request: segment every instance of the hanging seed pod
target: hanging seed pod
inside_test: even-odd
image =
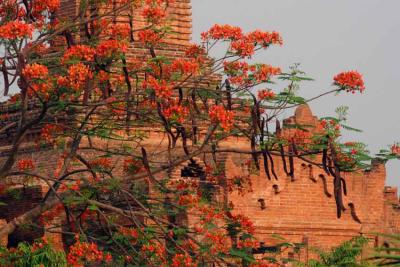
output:
[[[260,170],[259,161],[258,163],[259,158],[258,160],[258,155],[256,150],[256,146],[255,135],[253,134],[251,138],[251,143],[252,157],[257,170]]]
[[[232,110],[232,101],[231,90],[232,90],[230,82],[227,78],[225,81],[226,88],[227,102],[227,108],[228,110]]]
[[[347,187],[346,182],[342,177],[341,180],[343,191],[343,193],[346,197],[347,195]]]
[[[71,31],[66,30],[68,31],[64,31],[64,36],[66,40],[67,46],[67,48],[70,48],[75,45],[75,42],[73,37],[71,33],[69,32]]]
[[[214,144],[212,144],[212,157],[215,164],[217,164],[216,149],[216,145]]]
[[[308,165],[309,171],[309,179],[313,181],[315,184],[317,181],[314,177],[313,166],[310,164]]]
[[[263,150],[262,155],[263,155],[263,159],[265,172],[267,176],[268,179],[271,180],[271,177],[269,167],[268,159],[267,154],[265,150]]]
[[[164,127],[166,131],[172,140],[172,147],[175,147],[178,136],[179,137],[180,132],[179,130],[177,136],[174,135],[169,124],[164,115],[162,112],[161,108],[161,104],[159,103],[157,103],[157,110],[159,117],[160,117]]]
[[[279,144],[279,148],[282,161],[284,170],[286,175],[290,175],[289,174],[287,167],[286,159],[284,149],[282,144]]]
[[[333,194],[329,193],[327,183],[327,181],[324,175],[322,174],[319,175],[319,176],[321,179],[323,183],[323,187],[325,195],[330,198],[333,196],[331,195]]]
[[[292,143],[292,151],[295,155],[299,155],[297,148],[293,140]]]
[[[134,30],[133,19],[133,15],[131,14],[129,14],[129,19],[130,35],[130,41],[131,43],[135,41],[134,38],[134,32],[133,28]]]
[[[327,162],[327,150],[325,147],[322,152],[323,153],[322,160],[322,165],[324,170],[329,177],[330,173],[328,169]]]
[[[360,219],[359,218],[356,213],[354,204],[353,203],[349,203],[348,206],[350,207],[350,211],[351,215],[354,220],[355,221],[361,224],[362,223]]]
[[[342,185],[340,173],[340,170],[337,164],[336,160],[337,160],[336,156],[336,152],[334,147],[332,143],[330,143],[330,147],[332,158],[332,162],[333,160],[334,167],[331,171],[334,177],[334,182],[333,180],[334,188],[334,192],[337,209],[337,217],[340,218],[343,210],[344,212],[346,209],[344,206],[343,202],[342,189]]]
[[[182,140],[182,144],[184,152],[188,157],[190,155],[189,150],[187,146],[187,137],[186,132],[184,127],[180,127],[179,130],[180,134],[181,132]]]
[[[275,171],[275,167],[273,159],[270,152],[268,151],[270,150],[266,150],[267,155],[270,161],[271,168],[271,172],[276,180],[278,180],[278,177]]]
[[[260,141],[262,145],[264,143],[265,131],[264,132],[265,126],[265,118],[263,118],[261,122],[260,133],[261,133],[260,137]]]
[[[1,69],[3,76],[4,92],[4,96],[7,96],[9,91],[10,86],[9,81],[6,65],[6,60],[3,60],[2,64]]]
[[[292,143],[289,147],[289,176],[290,176],[292,181],[295,181],[294,170],[294,166],[293,149],[293,145]]]
[[[276,120],[276,135],[280,135],[281,133],[281,128],[280,121],[278,120]]]
[[[183,93],[182,88],[179,87],[178,89],[179,95],[179,99],[178,104],[181,105],[183,100]]]

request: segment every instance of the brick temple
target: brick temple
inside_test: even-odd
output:
[[[397,188],[385,186],[386,172],[384,164],[374,161],[371,170],[343,175],[346,184],[347,194],[344,198],[346,210],[339,220],[336,214],[336,206],[333,194],[333,177],[328,175],[321,169],[299,159],[294,160],[295,179],[287,176],[283,169],[281,158],[273,155],[278,179],[267,179],[262,163],[258,171],[250,170],[247,163],[250,156],[233,152],[218,153],[217,162],[222,166],[222,173],[227,187],[238,177],[247,182],[242,191],[219,187],[215,189],[215,198],[233,208],[233,213],[243,214],[252,219],[256,227],[256,236],[260,242],[261,254],[263,247],[273,246],[277,241],[273,239],[274,234],[279,235],[294,243],[302,243],[309,247],[315,246],[325,248],[337,245],[356,236],[364,235],[370,237],[372,244],[379,245],[386,241],[374,233],[398,233],[400,229],[400,209]],[[0,206],[0,225],[7,222],[31,209],[41,202],[48,189],[47,185],[39,181],[25,181],[17,176],[6,180],[1,186],[5,189],[0,197],[0,201],[9,204]],[[169,57],[184,57],[185,47],[191,43],[191,7],[190,0],[176,0],[169,9],[169,22],[173,32],[157,50],[157,54]],[[40,133],[40,129],[32,129],[26,137],[19,158],[32,158],[40,167],[40,171],[46,174],[52,173],[55,169],[60,152],[48,147],[38,151],[35,141]],[[42,236],[48,237],[63,248],[63,238],[59,230],[49,227],[40,229],[18,229],[7,238],[3,238],[2,244],[14,247],[20,241],[30,241]],[[293,116],[284,120],[283,125],[297,124],[310,125],[310,131],[316,130],[319,121],[306,104],[297,108]],[[149,127],[143,130],[149,137],[146,145],[155,151],[167,143],[163,140],[163,133]],[[198,179],[198,175],[192,174],[194,162],[187,162],[169,174],[174,179]],[[1,126],[16,120],[19,116],[18,109],[7,103],[0,105]],[[249,141],[243,138],[231,137],[219,145],[223,148],[237,150],[250,148]],[[136,29],[145,25],[137,11],[133,10],[128,14],[123,14],[115,19],[120,23],[132,23]],[[78,11],[77,0],[63,0],[59,17],[63,19],[76,15]],[[0,163],[9,152],[12,136],[12,129],[0,135]],[[146,59],[148,52],[146,48],[133,41],[128,54],[130,59]],[[207,158],[199,157],[195,159],[196,170],[202,172],[205,165],[209,163]],[[215,86],[218,77],[212,76],[209,80],[203,82],[203,86]],[[283,127],[282,134],[291,135],[291,129]],[[308,250],[304,250],[300,253],[303,260],[308,257]],[[187,216],[186,223],[195,223],[195,217]],[[58,225],[62,218],[56,218],[53,224]]]

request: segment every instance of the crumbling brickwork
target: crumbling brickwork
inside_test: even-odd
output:
[[[302,160],[295,159],[295,180],[287,176],[283,169],[280,157],[274,157],[278,179],[269,180],[266,175],[262,163],[259,171],[255,173],[249,172],[247,164],[239,164],[247,161],[243,155],[230,155],[225,162],[226,177],[228,180],[237,177],[248,177],[252,184],[246,187],[245,193],[241,193],[237,190],[233,190],[229,193],[228,200],[233,207],[235,212],[251,217],[257,227],[257,236],[261,242],[272,243],[271,235],[276,234],[286,238],[291,241],[300,243],[306,240],[310,246],[326,248],[337,245],[356,236],[363,235],[374,237],[370,234],[381,232],[390,233],[399,232],[398,221],[400,217],[397,189],[392,187],[385,187],[386,172],[383,163],[374,162],[371,171],[343,174],[346,183],[347,195],[344,200],[347,209],[339,220],[337,216],[333,194],[333,177],[326,175],[323,169],[313,166]],[[301,123],[305,125],[316,125],[317,119],[313,116],[308,106],[304,105],[297,109],[294,116],[286,120],[285,123]]]

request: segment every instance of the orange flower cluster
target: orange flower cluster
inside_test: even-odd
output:
[[[21,171],[31,170],[35,169],[35,167],[34,163],[32,159],[22,159],[17,162],[17,168]]]
[[[330,134],[331,134],[336,137],[340,136],[340,124],[339,124],[334,120],[330,120],[328,121],[324,119],[320,121],[320,128],[321,128],[326,132]]]
[[[211,27],[209,31],[202,33],[201,37],[203,41],[216,40],[220,40],[231,41],[230,50],[237,55],[241,57],[251,57],[255,53],[256,47],[266,48],[273,44],[283,45],[282,39],[279,33],[275,32],[264,32],[259,30],[251,32],[247,34],[243,34],[241,28],[229,25],[219,25],[217,24]]]
[[[109,80],[110,80],[110,76],[109,73],[106,72],[102,70],[100,70],[97,75],[98,80],[101,82],[105,82]]]
[[[223,219],[224,216],[223,215],[220,211],[216,211],[213,207],[201,206],[203,207],[199,207],[199,211],[201,215],[201,224],[204,226],[211,222],[214,222]],[[203,229],[203,231],[206,231],[206,229]],[[201,230],[200,233],[202,232]]]
[[[47,143],[52,143],[53,141],[53,136],[57,133],[59,133],[62,129],[63,128],[59,125],[49,124],[45,124],[41,129],[41,133],[40,135],[41,139],[45,141]]]
[[[130,240],[133,245],[136,244],[137,240],[139,236],[138,230],[133,228],[121,227],[119,231],[121,234],[130,239]]]
[[[240,225],[241,231],[249,234],[253,235],[255,231],[255,227],[253,223],[250,219],[243,215],[239,215],[233,215],[230,219]]]
[[[61,86],[69,86],[76,91],[81,90],[86,83],[87,80],[93,78],[93,74],[90,70],[89,67],[81,63],[77,63],[69,67],[68,72],[68,78],[62,77],[61,76],[58,80],[58,84]]]
[[[17,8],[16,1],[8,0],[4,0],[0,1],[0,16],[1,18],[10,17],[15,19],[16,20],[21,19],[21,21],[23,17],[26,16],[26,10],[22,8]]]
[[[240,40],[233,41],[231,44],[231,49],[230,47],[231,52],[232,52],[244,58],[247,57],[249,57],[250,58],[255,52],[256,45],[252,42],[248,42],[248,40],[244,39],[238,39]]]
[[[198,265],[196,264],[195,264],[190,256],[191,255],[185,254],[175,254],[172,260],[172,267],[194,267]]]
[[[283,43],[282,37],[281,37],[279,33],[274,31],[272,32],[265,32],[258,30],[252,32],[247,35],[247,39],[252,42],[260,44],[264,47],[266,47],[272,44],[277,45],[282,45]]]
[[[228,25],[221,25],[215,24],[215,25],[211,27],[208,31],[201,34],[202,41],[206,41],[210,39],[217,40],[225,40],[223,39],[237,40],[241,39],[243,37],[243,33],[241,28],[239,27]]]
[[[179,104],[174,104],[168,107],[169,108],[164,109],[163,113],[166,118],[172,120],[182,123],[184,122],[189,112],[188,108],[185,107]]]
[[[356,71],[346,71],[348,72],[344,72],[340,73],[334,77],[334,84],[345,90],[349,92],[355,93],[355,91],[360,91],[361,93],[365,90],[365,86],[362,75],[358,72]]]
[[[275,97],[275,93],[270,89],[263,89],[265,90],[260,90],[258,93],[258,97],[260,100],[269,99],[273,99]]]
[[[8,39],[13,40],[11,39],[31,38],[32,36],[33,30],[32,26],[23,22],[17,21],[12,21],[0,26],[0,38],[3,39]]]
[[[37,1],[32,1],[33,6],[33,11],[32,13],[36,15],[37,14],[39,14],[45,11],[54,12],[58,10],[60,6],[60,0],[35,0]]]
[[[337,160],[339,164],[344,165],[351,165],[355,163],[355,159],[353,158],[349,155],[340,151],[338,151],[337,154]],[[354,155],[352,152],[351,155]]]
[[[269,81],[271,77],[277,75],[281,73],[281,69],[277,67],[269,66],[271,65],[261,64],[250,65],[246,62],[234,61],[232,62],[224,62],[224,72],[229,76],[229,80],[233,85],[240,86],[247,86],[256,83],[261,83]]]
[[[70,60],[77,60],[92,61],[94,60],[95,50],[92,48],[88,46],[84,45],[75,45],[68,49],[64,54],[62,61],[64,63]]]
[[[196,44],[193,44],[186,48],[185,53],[186,56],[192,58],[198,58],[199,56],[203,56],[205,53],[205,49],[202,47]]]
[[[128,49],[128,46],[126,42],[115,40],[106,40],[101,42],[100,42],[98,46],[96,48],[96,54],[100,57],[107,57],[105,58],[113,57],[122,53],[126,53]]]
[[[158,261],[162,261],[165,260],[166,256],[166,249],[164,245],[159,243],[153,242],[155,241],[150,241],[150,243],[142,246],[141,251],[141,253],[149,255],[151,258],[151,256],[155,256]]]
[[[146,0],[146,4],[149,5],[164,5],[168,6],[176,1],[174,0]]]
[[[155,31],[151,29],[146,29],[148,30],[143,30],[138,32],[138,37],[139,41],[145,43],[149,45],[153,45],[155,44],[161,40],[162,36],[160,33]]]
[[[88,262],[92,262],[92,263],[96,262],[100,263],[104,261],[108,263],[112,261],[112,256],[109,254],[105,254],[99,249],[95,243],[90,243],[77,241],[75,244],[69,247],[69,253],[67,257],[68,264],[72,266],[77,267],[83,266],[82,263]]]
[[[261,65],[257,65],[257,70],[254,74],[254,78],[255,78],[257,82],[264,82],[268,81],[271,77],[277,75],[281,73],[281,69],[278,67],[273,67],[269,65],[263,64],[259,64]]]
[[[391,149],[391,153],[396,155],[400,156],[400,146],[397,144],[393,144],[395,145],[392,145]]]
[[[232,76],[243,76],[247,77],[249,71],[255,71],[256,69],[257,68],[253,65],[249,65],[247,62],[243,62],[237,61],[229,62],[225,61],[224,64],[224,71],[227,75]]]
[[[145,89],[150,88],[154,90],[157,97],[162,98],[168,98],[172,96],[172,85],[170,85],[164,80],[159,81],[153,77],[151,75],[147,80],[143,82],[143,88]]]
[[[229,246],[226,245],[229,244],[229,240],[225,232],[208,232],[204,234],[207,240],[210,244],[211,245],[210,252],[213,256],[214,255],[221,253],[227,253],[229,250]]]
[[[179,72],[183,75],[188,74],[196,74],[199,70],[199,64],[194,60],[189,60],[183,59],[177,58],[179,59],[175,59],[170,66],[170,71],[173,72]]]
[[[48,75],[48,69],[46,66],[35,63],[34,64],[26,65],[22,72],[26,79],[30,80],[31,79],[45,79]]]
[[[212,122],[219,123],[220,123],[222,128],[226,131],[230,131],[232,129],[234,121],[234,116],[232,111],[228,111],[221,105],[215,105],[210,108],[209,113],[210,118]]]
[[[159,24],[164,17],[165,19],[166,13],[165,9],[159,6],[148,6],[144,8],[141,15],[149,22],[156,24]]]
[[[109,25],[107,31],[107,35],[112,37],[113,38],[121,39],[125,39],[129,37],[131,33],[131,29],[129,25],[124,23],[125,24],[113,24]]]

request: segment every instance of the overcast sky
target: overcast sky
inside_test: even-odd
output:
[[[237,25],[248,31],[256,29],[280,31],[284,39],[284,47],[273,48],[257,57],[258,61],[278,66],[285,70],[293,63],[301,62],[301,69],[316,80],[303,85],[301,92],[303,96],[310,97],[331,89],[332,77],[339,72],[346,70],[357,70],[363,74],[366,84],[366,91],[361,95],[342,94],[338,96],[329,96],[311,103],[311,108],[317,116],[334,115],[335,108],[342,105],[350,106],[349,124],[355,128],[364,129],[364,133],[348,133],[344,135],[345,140],[356,139],[368,144],[371,152],[376,152],[380,148],[387,148],[387,145],[400,140],[400,65],[400,14],[400,0],[250,0],[192,0],[193,12],[193,39],[199,42],[199,35],[215,23]],[[400,186],[400,161],[396,160],[387,164],[388,177],[387,184]],[[290,116],[292,112],[287,112],[286,116]]]

